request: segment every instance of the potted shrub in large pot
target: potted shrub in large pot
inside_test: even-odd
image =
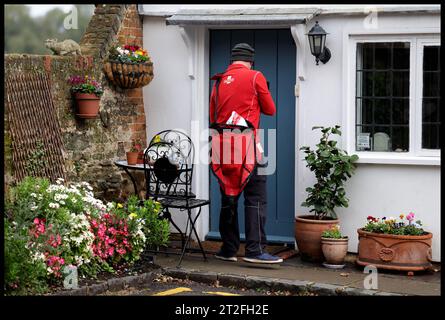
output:
[[[76,116],[80,118],[87,119],[92,119],[97,117],[99,112],[100,102],[100,97],[103,93],[103,89],[100,83],[93,78],[87,75],[83,76],[73,75],[68,80],[71,85],[71,92],[76,103]]]
[[[322,133],[319,143],[316,145],[316,149],[312,150],[309,146],[304,146],[299,149],[306,153],[305,160],[308,168],[315,174],[316,182],[313,186],[306,189],[308,196],[301,206],[310,207],[311,215],[301,215],[296,217],[295,222],[295,239],[302,259],[307,260],[321,262],[323,259],[323,253],[321,247],[321,236],[322,232],[339,223],[335,210],[336,207],[348,207],[348,200],[345,195],[344,184],[347,179],[351,177],[356,167],[355,163],[358,159],[358,155],[350,155],[345,151],[337,147],[337,140],[330,139],[331,135],[341,135],[340,126],[336,125],[335,127],[313,127],[312,130],[320,129]]]
[[[431,268],[432,252],[431,248],[432,242],[432,233],[424,231],[420,220],[414,221],[414,213],[410,212],[407,216],[401,214],[398,219],[391,217],[381,219],[370,216],[367,217],[367,224],[362,228],[358,229],[359,242],[357,264],[364,266],[369,265],[373,265],[377,268],[412,272],[417,271],[426,270]]]

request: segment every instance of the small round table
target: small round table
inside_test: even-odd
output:
[[[129,165],[126,160],[118,160],[113,163],[120,168],[122,168],[129,176],[133,184],[135,192],[135,193],[139,198],[139,193],[137,187],[137,185],[135,179],[129,170],[139,170],[143,171],[144,169],[144,164],[141,164]],[[151,167],[148,165],[147,163],[147,167]]]

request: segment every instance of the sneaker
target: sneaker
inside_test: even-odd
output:
[[[221,251],[216,254],[215,253],[215,258],[221,260],[235,262],[237,262],[237,257],[235,256],[226,256],[221,253]]]
[[[244,257],[243,260],[247,262],[265,264],[272,264],[279,263],[283,262],[283,259],[279,257],[271,255],[272,254],[267,253],[263,253],[259,255],[254,257]]]

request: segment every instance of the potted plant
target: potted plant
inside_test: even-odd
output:
[[[348,245],[348,237],[341,234],[339,225],[334,225],[329,229],[322,232],[321,243],[322,251],[326,261],[323,265],[328,268],[338,269],[345,267],[344,260],[347,253]]]
[[[141,146],[140,149],[138,153],[137,164],[144,164],[144,151],[145,149],[143,148],[143,144],[142,140],[138,140],[136,143],[136,144]]]
[[[323,257],[321,246],[321,236],[322,232],[339,223],[335,210],[336,207],[348,207],[348,200],[345,195],[344,182],[351,177],[356,167],[355,162],[359,157],[356,155],[350,155],[345,151],[337,147],[337,141],[330,139],[331,134],[341,136],[340,126],[336,125],[335,127],[313,127],[312,130],[321,129],[322,135],[314,151],[308,146],[304,146],[299,149],[306,153],[305,160],[309,169],[315,174],[316,182],[314,186],[306,188],[308,195],[307,199],[301,205],[309,208],[313,215],[305,215],[297,216],[295,220],[295,237],[299,252],[303,260],[321,261]]]
[[[431,268],[432,252],[431,248],[432,242],[432,234],[425,231],[422,227],[422,222],[418,220],[414,222],[414,213],[411,212],[405,216],[403,213],[398,218],[389,217],[377,218],[370,216],[367,217],[367,224],[362,228],[358,229],[359,242],[357,264],[364,266],[372,264],[378,268],[411,272],[425,270]]]
[[[126,153],[127,159],[127,164],[130,165],[136,165],[138,162],[138,158],[139,154],[142,150],[142,145],[140,141],[141,140],[133,140],[132,143],[130,150]]]
[[[104,65],[103,70],[109,81],[123,89],[130,89],[144,86],[150,83],[154,76],[153,73],[153,65],[148,55],[147,51],[140,47],[135,45],[126,45],[122,46],[112,45],[109,50],[108,57]]]
[[[76,115],[80,118],[89,119],[96,118],[99,112],[100,97],[103,93],[103,89],[100,83],[95,80],[94,77],[74,75],[69,78],[68,82],[71,84],[71,92],[76,102],[77,110]]]

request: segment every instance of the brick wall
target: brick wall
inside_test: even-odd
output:
[[[118,155],[118,143],[123,143],[125,150],[129,149],[132,139],[139,138],[146,142],[146,127],[142,88],[127,90],[118,88],[109,83],[102,71],[103,61],[110,45],[116,40],[121,44],[134,44],[142,46],[142,23],[137,11],[137,5],[106,5],[100,4],[96,6],[95,12],[80,43],[83,57],[69,57],[10,54],[5,56],[5,77],[11,72],[45,72],[50,76],[52,97],[57,109],[65,149],[64,154],[68,179],[75,181],[89,181],[93,186],[97,196],[108,200],[125,198],[128,194],[133,192],[133,186],[127,175],[112,163],[118,159],[124,159],[126,155]],[[66,80],[70,75],[87,73],[100,80],[104,87],[104,92],[100,104],[101,117],[89,120],[77,119],[74,110],[74,102],[71,97],[69,85]],[[13,164],[5,157],[5,183],[14,183]],[[14,142],[10,140],[5,124],[5,153],[14,146]],[[143,187],[143,174],[139,172],[137,179],[140,191]],[[4,119],[7,120],[7,112]]]

